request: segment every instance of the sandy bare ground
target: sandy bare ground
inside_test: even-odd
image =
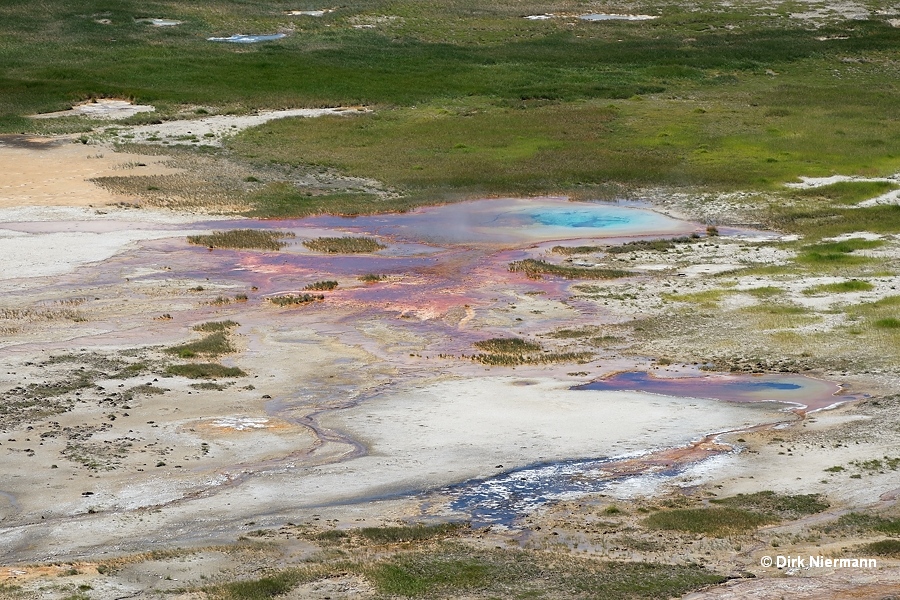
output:
[[[76,138],[40,138],[0,135],[0,162],[4,167],[0,177],[0,208],[32,206],[100,207],[119,202],[136,203],[139,198],[113,195],[90,182],[91,178],[129,174],[152,175],[170,175],[179,171],[164,166],[165,157],[138,155],[114,152],[111,148],[79,143]]]

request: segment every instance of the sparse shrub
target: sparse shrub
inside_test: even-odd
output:
[[[795,519],[804,516],[821,512],[829,508],[830,504],[819,494],[786,495],[778,494],[770,490],[749,494],[739,494],[730,498],[714,499],[711,502],[733,508],[753,511],[763,515],[785,519]]]
[[[322,237],[310,240],[304,240],[303,245],[313,251],[327,253],[371,253],[387,247],[373,238],[365,237],[344,236],[346,237]]]
[[[761,525],[774,521],[771,517],[745,510],[730,508],[700,508],[696,509],[676,509],[657,512],[644,519],[643,524],[651,529],[685,531],[686,532],[716,536],[734,534],[754,530]]]
[[[845,293],[865,291],[870,291],[874,289],[873,285],[866,281],[856,279],[852,279],[847,281],[814,286],[803,291],[804,295],[812,295],[820,293]]]
[[[304,289],[312,291],[328,291],[336,289],[338,286],[338,282],[329,280],[330,281],[318,281],[307,285]]]
[[[884,329],[900,329],[900,319],[890,317],[888,318],[879,319],[874,322],[874,324],[876,327]]]
[[[358,531],[360,535],[370,541],[378,543],[395,543],[428,540],[453,534],[465,526],[458,523],[443,523],[445,524],[402,526],[376,527],[363,528]]]
[[[190,244],[206,246],[210,248],[246,249],[279,250],[288,244],[283,239],[296,237],[294,233],[290,232],[248,229],[235,230],[216,232],[206,235],[200,235],[188,236],[187,240]]]
[[[229,353],[234,352],[235,348],[231,345],[225,330],[217,330],[200,340],[168,348],[166,352],[177,355],[182,358],[190,358],[201,355],[206,356],[216,356]]]
[[[194,326],[193,329],[200,332],[219,332],[228,331],[233,328],[239,326],[237,322],[229,320],[223,321],[214,321],[202,323]]]
[[[890,557],[895,558],[900,557],[900,540],[894,539],[887,539],[867,544],[861,548],[864,553],[872,555]]]
[[[625,270],[604,268],[585,268],[556,265],[542,260],[532,259],[510,262],[508,269],[512,272],[519,272],[531,279],[539,279],[544,275],[552,275],[562,277],[566,279],[611,279],[631,276],[633,273]]]
[[[511,354],[517,354],[527,352],[535,352],[541,350],[541,346],[536,343],[517,338],[491,338],[491,339],[475,342],[473,345],[477,348],[484,351],[496,353]]]
[[[606,252],[610,254],[619,254],[637,251],[655,251],[660,252],[675,248],[678,245],[689,244],[697,242],[701,237],[697,234],[693,234],[690,236],[684,236],[670,239],[652,240],[638,240],[625,243],[621,245],[607,247]]]
[[[195,379],[213,379],[223,377],[236,377],[245,376],[247,373],[236,367],[226,367],[222,365],[214,363],[192,363],[194,364],[171,365],[165,371],[170,374]]]
[[[275,296],[268,298],[269,301],[278,306],[288,306],[301,305],[324,300],[324,295],[319,294],[319,295],[305,293],[296,296],[292,295],[279,296]]]
[[[551,248],[551,252],[564,255],[566,256],[582,254],[591,254],[603,251],[605,247],[601,246],[555,246]]]

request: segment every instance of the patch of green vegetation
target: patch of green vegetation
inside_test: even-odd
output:
[[[315,540],[329,542],[336,542],[341,541],[350,537],[350,534],[343,530],[333,529],[317,533],[313,537]]]
[[[558,276],[567,279],[612,279],[630,276],[634,273],[625,270],[604,268],[583,268],[558,265],[535,259],[523,259],[525,260],[511,262],[508,267],[509,271],[522,273],[530,279],[540,279],[544,275]]]
[[[190,384],[190,388],[198,390],[219,391],[223,391],[230,386],[227,384],[221,384],[213,382],[204,382],[198,383]]]
[[[50,381],[39,383],[31,383],[27,385],[27,393],[31,396],[41,398],[47,398],[59,396],[92,387],[99,374],[95,371],[79,370],[71,373],[67,378],[55,381]]]
[[[637,251],[650,251],[663,252],[674,248],[680,245],[694,243],[701,237],[698,233],[691,236],[686,236],[668,239],[654,240],[637,240],[620,245],[607,247],[607,252],[611,254],[620,254]]]
[[[381,593],[411,597],[458,597],[463,594],[480,597],[528,598],[560,595],[575,600],[585,600],[598,597],[598,592],[610,600],[627,599],[632,600],[677,597],[702,586],[720,582],[724,579],[695,565],[684,566],[620,562],[602,562],[570,556],[563,560],[554,560],[547,556],[515,550],[482,550],[466,546],[445,544],[436,550],[395,556],[369,569],[366,573]]]
[[[860,550],[866,554],[878,556],[882,556],[896,558],[900,558],[900,540],[892,539],[887,539],[863,545]]]
[[[263,218],[296,218],[320,214],[356,215],[392,211],[401,211],[412,207],[407,200],[400,198],[384,199],[372,193],[354,192],[337,192],[325,194],[315,194],[303,190],[288,182],[274,182],[266,185],[261,189],[253,192],[247,197],[247,201],[253,208],[246,213],[248,217]]]
[[[231,320],[226,320],[224,321],[214,321],[202,323],[194,326],[193,329],[194,331],[210,333],[217,332],[227,332],[234,328],[239,326],[239,323]]]
[[[373,527],[359,529],[359,535],[372,542],[383,544],[410,542],[445,538],[458,532],[467,526],[457,523],[442,523],[444,524],[426,525]]]
[[[521,355],[513,354],[475,354],[472,359],[483,364],[494,366],[513,366],[529,364],[547,364],[571,362],[582,364],[590,361],[595,355],[590,352],[544,352],[546,353],[525,354]]]
[[[280,120],[236,136],[229,147],[252,160],[272,158],[282,164],[295,164],[304,157],[315,156],[318,164],[356,176],[372,178],[402,192],[415,203],[451,200],[462,195],[565,193],[580,198],[613,196],[594,181],[616,182],[622,185],[687,185],[773,189],[775,182],[789,181],[803,174],[823,172],[825,166],[856,172],[863,170],[862,156],[877,173],[891,173],[898,163],[881,149],[854,146],[852,155],[839,153],[840,136],[825,130],[825,144],[815,145],[817,123],[807,115],[788,117],[786,125],[804,133],[788,136],[757,108],[741,108],[740,126],[734,120],[739,88],[764,105],[783,92],[747,78],[736,88],[706,86],[690,91],[719,105],[716,110],[694,113],[697,104],[654,97],[648,102],[572,101],[563,97],[538,106],[509,107],[495,96],[472,94],[468,98],[433,100],[410,109],[400,107],[350,119]],[[888,117],[887,106],[870,95],[845,112],[871,136],[877,130],[862,117],[864,108],[881,103],[878,112]],[[837,118],[826,104],[791,95],[790,103],[830,121],[850,122],[851,118]],[[799,77],[803,89],[833,94],[812,77]],[[851,130],[850,138],[861,139],[862,130]],[[577,44],[556,42],[573,50]],[[548,90],[548,95],[558,95],[561,90]]]
[[[765,302],[760,304],[744,308],[739,311],[753,319],[753,327],[760,330],[789,329],[804,326],[818,321],[820,317],[814,314],[808,309],[802,306],[791,304],[781,304]]]
[[[900,320],[896,316],[900,307],[900,296],[888,296],[877,301],[852,305],[846,308],[847,320],[854,328],[866,327],[876,330],[883,336],[894,336],[900,328]],[[865,328],[860,331],[867,331]]]
[[[852,512],[841,516],[838,520],[831,524],[824,526],[823,530],[827,532],[840,532],[854,534],[859,534],[869,532],[878,532],[893,536],[900,536],[900,518],[889,518],[878,515]]]
[[[298,570],[289,570],[254,580],[246,581],[240,581],[222,585],[210,590],[214,598],[220,598],[224,600],[266,600],[285,595],[306,579]]]
[[[878,328],[885,329],[900,329],[900,319],[892,317],[880,319],[874,321],[874,326]]]
[[[187,241],[191,244],[206,246],[211,248],[279,250],[286,246],[285,238],[294,238],[295,234],[290,232],[250,229],[241,229],[211,233],[213,234],[187,236]]]
[[[162,395],[171,390],[147,384],[135,386],[127,389],[124,394],[127,398],[138,394],[147,395]]]
[[[798,262],[809,264],[828,264],[832,263],[851,264],[859,264],[870,261],[868,258],[852,254],[855,250],[876,248],[884,243],[880,240],[868,240],[860,238],[854,238],[843,241],[837,242],[824,242],[803,247],[797,257]]]
[[[381,274],[373,274],[371,273],[363,275],[358,278],[361,281],[365,283],[375,283],[386,280],[388,276]]]
[[[857,279],[850,279],[850,280],[828,284],[820,284],[803,290],[803,295],[812,295],[828,293],[848,293],[855,292],[870,291],[874,289],[874,285],[866,281]]]
[[[769,224],[779,230],[803,235],[809,238],[824,238],[864,231],[882,234],[894,233],[900,230],[900,205],[891,204],[859,208],[805,207],[770,207]]]
[[[683,531],[692,533],[716,536],[738,534],[754,530],[760,526],[773,521],[772,517],[746,510],[726,507],[727,508],[689,508],[660,511],[653,514],[642,521],[643,525],[651,529]]]
[[[331,253],[372,253],[387,247],[373,238],[365,237],[344,236],[346,237],[322,237],[310,240],[304,240],[302,244],[311,250],[318,252]]]
[[[166,352],[176,355],[181,358],[192,358],[198,356],[202,356],[213,357],[234,352],[235,350],[228,337],[226,331],[220,330],[210,334],[199,340],[180,345],[167,348]]]
[[[861,470],[873,472],[883,472],[887,469],[892,470],[897,470],[900,465],[900,458],[893,458],[886,456],[882,459],[873,459],[853,461],[850,464]]]
[[[723,297],[729,291],[720,289],[713,289],[700,292],[681,294],[670,294],[664,293],[660,295],[665,300],[695,304],[703,308],[712,308],[716,307]]]
[[[614,539],[615,544],[622,547],[640,552],[659,552],[664,551],[666,547],[663,542],[655,541],[627,535],[623,535]]]
[[[190,364],[171,365],[165,370],[169,374],[194,379],[212,379],[230,377],[239,377],[246,376],[246,373],[237,367],[228,367],[214,363],[188,363]]]
[[[551,248],[551,252],[568,256],[586,254],[593,254],[603,251],[607,248],[603,246],[560,246],[558,245]]]
[[[784,294],[784,289],[774,286],[763,286],[742,291],[757,298],[768,299],[779,296]]]
[[[799,191],[797,195],[808,198],[822,199],[839,204],[846,205],[857,204],[865,200],[876,197],[900,188],[897,184],[886,181],[844,181],[828,185]]]
[[[329,280],[327,281],[319,281],[309,284],[304,287],[305,290],[316,291],[330,291],[336,289],[338,286],[338,281]]]
[[[560,329],[547,333],[547,337],[558,339],[574,339],[590,337],[596,335],[598,331],[596,327],[585,327],[587,328],[575,329],[565,329],[567,328]]]
[[[506,354],[518,354],[530,352],[536,352],[541,350],[540,344],[528,341],[518,338],[491,338],[491,339],[479,341],[472,344],[479,349],[488,352]]]
[[[495,366],[513,366],[527,364],[547,364],[565,362],[574,362],[583,363],[588,361],[593,357],[593,353],[587,352],[550,352],[542,351],[540,344],[516,338],[493,338],[473,343],[475,347],[486,352],[473,355],[471,359],[483,364]]]
[[[740,494],[727,498],[710,500],[714,503],[732,508],[757,512],[765,516],[772,516],[781,519],[796,519],[804,516],[818,513],[828,509],[830,505],[820,494],[788,495],[777,494],[772,491],[763,491],[758,493],[748,494]]]
[[[371,577],[379,590],[384,593],[412,597],[420,597],[442,588],[459,591],[486,588],[496,574],[489,563],[470,558],[434,559],[430,560],[410,557],[399,557],[388,563],[381,564],[372,570]]]
[[[324,295],[318,294],[319,295],[305,293],[298,295],[289,295],[268,297],[268,301],[278,306],[291,306],[302,305],[324,300]]]

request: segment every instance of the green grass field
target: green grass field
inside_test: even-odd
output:
[[[245,132],[228,145],[232,155],[245,161],[334,168],[343,173],[377,179],[407,198],[375,208],[393,209],[484,194],[564,193],[583,198],[605,197],[629,188],[656,185],[773,190],[801,175],[886,175],[900,170],[899,73],[891,59],[900,35],[880,14],[867,20],[828,19],[815,24],[791,17],[791,4],[764,9],[751,2],[726,10],[714,3],[691,5],[643,3],[633,10],[660,16],[652,21],[589,23],[573,17],[589,10],[577,2],[429,2],[356,0],[320,18],[285,15],[295,3],[226,0],[198,3],[74,0],[45,0],[24,10],[16,5],[0,6],[0,132],[78,131],[88,127],[82,119],[32,121],[22,115],[59,109],[91,97],[125,97],[158,106],[158,113],[135,116],[134,122],[200,112],[244,112],[251,109],[366,104],[376,112],[350,118],[290,119]],[[271,183],[256,199],[258,216],[291,216],[324,211],[363,212],[375,202],[369,194],[339,194],[311,199]],[[785,192],[808,202],[848,203],[890,189],[889,184],[853,190],[841,185],[819,193]],[[287,32],[283,40],[251,45],[207,42],[206,36]],[[183,20],[181,26],[157,28],[135,19],[153,16]],[[544,21],[526,21],[524,15],[550,11],[573,16]],[[870,1],[873,12],[889,5]]]

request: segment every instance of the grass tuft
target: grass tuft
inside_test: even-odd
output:
[[[314,251],[326,253],[371,253],[387,247],[373,238],[365,237],[356,237],[346,236],[344,237],[322,237],[310,240],[304,240],[303,245]]]
[[[807,515],[816,514],[829,508],[830,504],[819,494],[791,495],[781,495],[769,490],[750,494],[739,494],[730,498],[714,499],[710,502],[735,509],[748,510],[783,519],[796,519]]]
[[[611,246],[606,251],[611,254],[620,254],[637,251],[650,251],[663,252],[674,248],[680,245],[689,244],[697,242],[700,238],[699,233],[694,235],[660,240],[638,240],[615,246]]]
[[[684,531],[697,534],[720,536],[741,533],[754,530],[761,525],[772,522],[774,518],[746,510],[731,508],[701,508],[697,509],[677,509],[657,512],[643,520],[643,524],[650,529]]]
[[[369,273],[371,274],[366,274],[359,277],[359,280],[365,283],[375,283],[383,281],[387,279],[387,276],[382,274],[375,274]]]
[[[900,319],[892,317],[880,319],[874,321],[874,326],[881,329],[900,329]]]
[[[900,558],[900,540],[894,539],[887,539],[863,545],[860,549],[866,554],[896,558]]]
[[[295,295],[274,296],[268,298],[269,302],[281,307],[290,306],[302,305],[324,300],[324,295],[318,294],[319,295],[304,293],[305,294]]]
[[[174,354],[182,358],[192,358],[196,356],[203,356],[212,357],[235,352],[235,348],[231,343],[227,333],[227,329],[219,329],[201,339],[196,341],[171,347],[166,349],[167,353]],[[208,323],[200,326],[210,325],[215,326],[219,323]]]
[[[212,379],[226,377],[241,377],[247,374],[237,367],[228,367],[214,363],[189,363],[191,364],[172,365],[166,368],[166,373],[173,375],[180,376],[192,379]]]
[[[381,544],[399,543],[430,540],[438,538],[444,538],[457,532],[466,526],[458,523],[443,523],[445,524],[427,525],[372,527],[359,529],[359,534],[369,541]]]
[[[881,195],[900,188],[897,184],[885,181],[846,181],[815,188],[805,189],[797,193],[800,197],[823,199],[842,205],[852,205]]]
[[[190,244],[206,246],[210,248],[245,249],[279,250],[288,244],[283,239],[296,237],[294,233],[289,232],[247,229],[240,229],[211,233],[213,234],[188,236],[187,240]]]
[[[535,259],[526,259],[519,261],[515,261],[509,264],[509,271],[522,273],[530,279],[541,279],[543,275],[551,275],[569,279],[585,279],[589,280],[612,279],[626,277],[633,275],[631,271],[605,268],[586,268],[562,266]]]
[[[233,328],[239,326],[239,323],[231,320],[227,320],[223,321],[213,321],[195,325],[193,328],[194,331],[211,333],[214,332],[226,332]]]
[[[873,290],[874,286],[870,283],[866,281],[856,279],[852,279],[847,281],[834,283],[817,285],[803,290],[803,295],[813,295],[827,293],[845,293],[869,291]]]
[[[869,240],[861,238],[852,238],[838,242],[823,242],[816,244],[804,246],[801,250],[799,259],[805,262],[829,262],[847,260],[849,255],[856,250],[876,248],[884,244],[882,240]]]
[[[518,354],[528,352],[536,352],[541,350],[540,344],[523,340],[519,338],[491,338],[491,339],[479,341],[473,344],[476,348],[488,352],[506,354]]]

